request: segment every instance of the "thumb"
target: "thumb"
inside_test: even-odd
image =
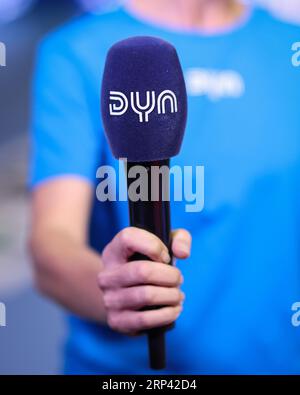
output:
[[[172,239],[172,251],[175,257],[181,259],[185,259],[189,257],[191,252],[191,247],[192,239],[191,235],[187,230],[183,229],[178,229],[173,232]]]

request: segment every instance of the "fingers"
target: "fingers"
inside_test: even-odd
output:
[[[189,257],[190,255],[192,238],[190,234],[187,230],[183,229],[179,229],[173,232],[172,243],[172,250],[175,257],[181,259],[185,259]]]
[[[119,264],[127,261],[130,256],[137,252],[147,256],[154,261],[168,263],[170,262],[170,258],[167,247],[164,244],[158,237],[151,233],[141,229],[133,227],[128,227],[119,232],[111,242],[107,245],[102,254],[105,261],[114,264]]]
[[[164,287],[178,287],[183,281],[180,271],[176,268],[163,263],[144,261],[133,261],[110,270],[105,270],[100,273],[98,277],[98,282],[101,289],[104,290],[110,288],[112,289],[124,287],[129,287],[137,285],[149,284]]]
[[[121,310],[132,309],[136,310],[146,306],[175,306],[180,304],[184,299],[184,294],[177,288],[171,288],[151,286],[140,286],[107,291],[104,295],[104,303],[107,310]]]
[[[141,311],[137,312],[128,310],[121,311],[111,312],[108,317],[108,323],[111,328],[120,332],[127,333],[133,333],[148,329],[162,326],[167,325],[175,321],[178,317],[182,310],[182,305],[173,306],[163,307],[159,309],[145,311]]]
[[[131,226],[118,233],[112,241],[107,245],[102,254],[103,268],[98,277],[98,284],[102,291],[103,299],[107,314],[107,322],[112,329],[129,334],[137,333],[144,330],[166,325],[175,321],[181,312],[184,295],[179,288],[183,281],[183,277],[177,267],[165,264],[170,262],[170,257],[167,248],[158,237],[149,232]],[[190,255],[191,243],[191,236],[186,230],[180,229],[174,232],[172,242],[172,252],[176,258],[185,259]],[[147,260],[133,261],[129,259],[135,253],[139,253],[148,257],[152,262]],[[155,308],[144,310],[148,305]]]

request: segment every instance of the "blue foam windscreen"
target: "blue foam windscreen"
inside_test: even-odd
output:
[[[101,104],[102,117],[105,131],[112,151],[116,158],[126,158],[130,162],[152,161],[170,158],[178,153],[180,149],[186,124],[187,114],[187,97],[183,74],[176,50],[172,45],[161,39],[153,37],[133,37],[119,42],[112,46],[108,53],[105,66],[102,85]]]

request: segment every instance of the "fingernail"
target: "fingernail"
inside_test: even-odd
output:
[[[179,248],[181,252],[185,255],[189,255],[190,251],[189,245],[188,245],[184,242],[180,242]]]
[[[185,299],[185,295],[182,291],[181,293],[181,301],[183,302]]]
[[[183,284],[184,280],[184,278],[181,274],[180,280],[180,284]]]
[[[169,253],[168,252],[164,250],[161,255],[162,259],[164,263],[170,263],[171,258],[170,257]]]

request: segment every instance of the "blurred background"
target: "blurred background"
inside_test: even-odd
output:
[[[30,95],[32,74],[36,45],[44,34],[73,17],[85,12],[101,12],[108,7],[114,6],[117,0],[0,0],[0,41],[6,44],[6,67],[0,67],[0,302],[5,303],[7,312],[7,327],[0,327],[0,374],[54,374],[60,371],[60,352],[64,339],[64,324],[62,316],[58,308],[38,295],[33,288],[29,262],[25,247],[26,235],[29,224],[28,192],[26,185],[28,154],[28,140],[30,125]],[[296,23],[300,23],[300,0],[252,0],[271,10],[277,17]]]

